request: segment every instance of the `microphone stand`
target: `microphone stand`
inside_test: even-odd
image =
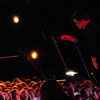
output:
[[[74,43],[74,45],[76,48],[78,52],[82,62],[87,74],[90,80],[92,80],[92,79],[87,68],[87,67],[81,54],[79,47]]]
[[[54,36],[51,36],[52,39],[57,50],[62,62],[64,66],[66,71],[68,71],[68,69],[65,63],[60,51],[58,47],[57,41],[55,40]]]
[[[79,48],[75,42],[74,45],[76,48],[78,52],[82,62],[87,74],[89,79],[92,80],[91,76],[90,75],[86,65],[82,56]],[[56,48],[57,48],[57,50],[62,62],[63,62],[64,68],[65,66],[66,71],[68,71],[68,69],[66,65],[62,56],[58,47],[57,41],[55,40],[54,36],[51,36],[52,39]],[[97,81],[96,82],[97,84]]]
[[[30,58],[25,52],[18,48],[19,52],[23,55],[25,55],[23,56],[27,58],[27,59],[34,67],[42,76],[47,82],[47,79],[43,73],[36,65],[37,64],[34,64]]]

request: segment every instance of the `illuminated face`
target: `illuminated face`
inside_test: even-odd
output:
[[[80,29],[83,29],[83,21],[78,21],[77,19],[73,19],[73,20],[75,24],[78,28],[78,29],[82,30]]]

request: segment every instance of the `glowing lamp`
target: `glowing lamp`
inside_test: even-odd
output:
[[[18,16],[14,16],[13,19],[14,24],[15,23],[19,23],[19,17]]]
[[[75,72],[71,70],[67,72],[66,71],[66,75],[71,76],[75,76],[73,75],[78,74],[78,72]]]
[[[92,75],[95,73],[91,72],[91,76]]]
[[[31,56],[33,59],[37,59],[38,55],[39,54],[35,51],[31,53]]]

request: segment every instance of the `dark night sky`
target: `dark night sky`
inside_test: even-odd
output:
[[[38,76],[41,77],[41,75],[32,65],[26,58],[26,57],[19,52],[19,49],[23,51],[29,56],[30,52],[33,50],[37,50],[39,54],[39,58],[36,61],[32,60],[40,70],[44,73],[46,77],[53,77],[54,74],[56,78],[65,78],[65,69],[52,39],[51,36],[59,37],[63,34],[66,34],[73,35],[73,33],[77,32],[77,30],[74,26],[70,18],[73,12],[77,10],[82,8],[87,10],[91,17],[91,18],[97,20],[99,23],[100,19],[99,21],[100,14],[98,13],[100,9],[98,3],[92,2],[87,2],[81,3],[81,0],[80,2],[72,1],[71,0],[67,2],[62,0],[61,2],[55,1],[55,2],[51,0],[49,1],[42,1],[38,0],[34,1],[30,0],[1,0],[0,3],[0,13],[0,56],[2,57],[16,55],[23,55],[21,56],[16,58],[2,59],[0,61],[0,66],[1,70],[0,75],[0,80],[5,80],[3,81],[14,79],[12,78],[17,77],[24,78],[22,77],[31,78],[34,76]],[[58,44],[58,47],[63,58],[68,68],[68,69],[72,69],[79,72],[79,74],[87,77],[87,76],[80,58],[76,48],[73,44],[73,43],[67,41],[63,41],[58,38],[55,38]],[[86,56],[85,55],[85,59],[86,65],[90,67],[88,67],[90,72],[93,70],[92,65],[90,60],[91,59]],[[12,21],[12,15],[16,15],[20,16],[20,23],[16,24],[15,25]]]

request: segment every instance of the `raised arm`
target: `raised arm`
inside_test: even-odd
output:
[[[62,35],[61,38],[63,40],[67,40],[73,42],[78,43],[77,38],[72,36],[66,35]]]
[[[90,57],[92,58],[92,62],[95,68],[98,69],[97,57]]]

